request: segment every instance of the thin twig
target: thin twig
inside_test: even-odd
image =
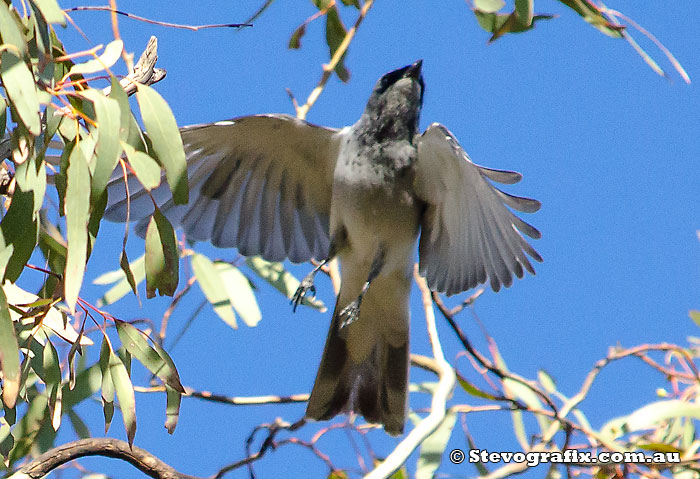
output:
[[[360,25],[373,5],[374,0],[367,0],[362,7],[358,17],[354,25],[350,28],[328,64],[323,65],[323,73],[317,85],[308,96],[306,103],[296,110],[297,117],[304,120],[308,112],[320,95],[324,89],[333,72],[346,52]]]
[[[233,28],[252,27],[253,25],[249,23],[205,24],[207,25],[187,25],[153,20],[133,14],[119,10],[111,6],[79,6],[66,9],[63,11],[107,11],[112,13],[112,15],[122,15],[134,20],[140,21],[151,24],[167,27],[184,29],[192,31],[196,31],[205,29],[220,28]],[[114,38],[118,38],[116,34]]]

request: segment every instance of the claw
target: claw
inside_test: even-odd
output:
[[[340,311],[340,317],[342,320],[340,325],[340,329],[342,329],[359,319],[360,307],[360,300],[354,300],[344,308]]]
[[[299,286],[295,292],[291,300],[291,304],[293,305],[293,312],[296,312],[298,305],[302,303],[308,292],[310,291],[311,293],[310,299],[315,298],[316,292],[315,287],[313,283],[313,275],[309,275],[302,280]]]

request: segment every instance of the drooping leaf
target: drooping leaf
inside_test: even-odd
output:
[[[326,14],[326,40],[329,47],[331,57],[333,57],[347,34],[347,32],[341,20],[336,7],[331,7]],[[335,69],[335,72],[342,82],[348,82],[350,78],[350,74],[343,63],[347,52],[342,55]]]
[[[533,16],[534,0],[515,0],[515,11],[517,14],[521,23],[526,26],[530,26],[532,24]]]
[[[496,397],[478,388],[470,382],[464,378],[458,377],[458,381],[464,390],[471,395],[482,398],[486,399],[495,400]]]
[[[90,438],[91,436],[89,429],[85,423],[79,415],[73,410],[68,410],[67,413],[72,427],[77,436],[82,439]],[[82,477],[85,479],[85,476]]]
[[[455,425],[457,416],[455,411],[448,411],[445,416],[442,422],[435,431],[422,442],[420,449],[420,454],[417,462],[415,479],[432,479],[440,464]]]
[[[67,176],[65,207],[68,249],[64,277],[64,287],[65,293],[64,298],[70,310],[74,312],[84,274],[87,257],[87,244],[88,238],[87,227],[89,218],[90,196],[90,176],[86,159],[81,148],[75,147],[70,155]]]
[[[2,370],[3,376],[2,398],[3,404],[10,408],[14,407],[20,387],[20,371],[19,350],[14,328],[5,294],[0,288],[0,366]]]
[[[160,95],[153,89],[145,85],[139,85],[136,95],[148,137],[153,147],[155,157],[165,170],[168,183],[172,193],[175,204],[186,204],[188,200],[188,187],[185,155],[182,142],[175,119],[170,108]]]
[[[147,298],[155,297],[156,291],[161,295],[172,296],[177,288],[179,277],[179,255],[174,231],[171,224],[158,208],[155,208],[147,229],[145,244],[146,242],[145,263]]]
[[[184,389],[180,382],[179,375],[175,369],[167,362],[162,357],[149,343],[144,334],[130,324],[119,320],[115,320],[115,324],[120,338],[124,347],[146,367],[150,371],[158,377],[166,384],[178,392],[183,393]]]
[[[150,191],[160,185],[161,181],[161,168],[153,158],[146,154],[135,149],[126,143],[123,143],[122,146],[127,155],[130,164],[139,180],[146,190]]]
[[[42,317],[42,329],[47,335],[51,333],[55,334],[67,342],[72,344],[78,341],[82,345],[93,345],[92,340],[86,336],[79,337],[78,332],[69,324],[64,315],[54,304],[57,301],[39,298],[37,295],[24,290],[16,285],[8,281],[3,284],[2,289],[9,303],[13,305],[15,309],[27,314],[30,308],[42,308],[35,312],[36,317]],[[10,316],[14,321],[18,321],[21,314],[11,309]]]
[[[552,394],[556,391],[556,384],[554,380],[547,372],[543,370],[538,370],[538,379],[540,383],[544,388],[547,393]]]
[[[93,102],[98,128],[98,138],[95,150],[96,161],[92,175],[91,194],[93,201],[103,193],[121,154],[121,147],[119,139],[120,123],[120,115],[119,104],[116,100],[106,97],[100,92],[93,89],[82,91],[81,95]]]
[[[19,23],[13,9],[12,11],[5,2],[0,2],[0,36],[3,44],[14,46],[22,56],[26,56],[28,53],[27,45]]]
[[[128,264],[129,268],[133,277],[133,289],[131,285],[131,281],[124,271],[124,261],[129,261],[124,254],[120,259],[120,263],[121,269],[109,272],[102,275],[94,280],[94,284],[108,284],[115,283],[98,301],[98,306],[108,305],[113,303],[120,299],[133,290],[146,278],[145,261],[145,255],[141,256],[132,262]]]
[[[0,76],[4,88],[12,104],[21,118],[22,122],[30,133],[36,136],[40,134],[39,101],[33,75],[28,66],[16,52],[6,49],[0,55]]]
[[[131,111],[128,96],[116,78],[112,76],[111,81],[111,87],[109,97],[114,99],[118,102],[120,110],[120,133],[119,137],[122,142],[126,142],[138,151],[145,151],[145,144],[142,133]]]
[[[74,75],[78,74],[82,75],[99,72],[112,67],[120,57],[123,50],[123,40],[117,39],[109,43],[101,54],[96,58],[91,59],[85,62],[73,65],[69,71],[69,75]]]
[[[293,33],[290,38],[288,44],[288,49],[299,49],[301,46],[301,38],[305,35],[307,26],[306,22],[300,25]]]
[[[285,269],[283,263],[270,262],[258,256],[245,258],[246,263],[251,270],[283,294],[290,300],[301,282]],[[326,307],[322,301],[305,296],[302,302],[302,304],[315,308],[322,312],[326,312]]]
[[[166,395],[167,399],[166,412],[166,418],[165,427],[169,434],[173,434],[178,422],[181,399],[181,393],[173,389],[166,385]]]
[[[43,351],[43,373],[46,384],[46,388],[49,399],[48,403],[49,417],[54,431],[57,431],[61,421],[62,409],[62,398],[61,373],[59,360],[57,351],[51,342],[47,341]]]
[[[191,261],[194,274],[203,293],[214,309],[217,315],[227,324],[235,329],[237,328],[236,318],[234,313],[227,289],[223,281],[213,263],[206,256],[196,253],[192,255]]]
[[[99,365],[102,376],[101,385],[101,399],[103,407],[103,413],[105,421],[105,434],[107,434],[113,418],[114,412],[114,396],[115,392],[110,370],[110,347],[105,337],[102,343],[100,352]]]
[[[137,427],[136,420],[135,399],[133,387],[127,368],[120,358],[114,352],[110,350],[109,355],[109,369],[118,400],[129,444],[132,446]]]
[[[603,14],[598,7],[589,0],[559,0],[559,1],[579,14],[587,22],[603,33],[614,38],[621,38],[625,27],[611,23]]]
[[[63,12],[59,6],[56,0],[31,0],[32,3],[36,5],[41,12],[45,20],[49,23],[56,23],[65,26],[66,22]]]
[[[480,26],[485,30],[492,33],[489,43],[494,41],[507,33],[520,33],[534,28],[536,22],[540,20],[546,20],[554,18],[552,15],[534,15],[529,25],[522,22],[515,11],[509,14],[483,12],[476,9],[474,12]]]
[[[213,264],[218,272],[229,299],[234,309],[245,323],[250,327],[254,327],[258,324],[262,317],[257,301],[249,280],[239,269],[229,263],[218,261]]]

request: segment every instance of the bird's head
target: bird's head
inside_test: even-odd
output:
[[[392,71],[382,76],[378,81],[368,101],[363,117],[377,127],[377,134],[382,137],[397,139],[406,138],[411,140],[417,129],[424,92],[424,82],[421,72],[422,60],[418,60],[412,64]]]

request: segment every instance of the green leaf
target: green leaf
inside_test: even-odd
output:
[[[127,155],[130,164],[139,180],[146,190],[150,191],[160,185],[161,181],[161,169],[158,163],[148,155],[135,149],[126,143],[121,143]]]
[[[247,326],[254,327],[258,324],[262,317],[257,301],[249,280],[237,267],[225,262],[215,262],[214,265],[217,270],[232,306]]]
[[[0,456],[2,456],[5,466],[9,466],[9,457],[10,453],[14,446],[14,438],[11,433],[10,424],[6,421],[4,417],[0,417]]]
[[[547,372],[543,370],[538,370],[538,379],[547,393],[552,394],[556,391],[556,384],[554,380]]]
[[[2,232],[0,239],[0,250],[3,256],[10,254],[5,270],[5,279],[13,282],[18,278],[33,252],[38,238],[38,224],[34,213],[36,196],[35,192],[24,190],[18,182],[11,204],[0,225]],[[27,168],[29,161],[18,166],[18,169]],[[9,247],[10,252],[6,251]]]
[[[67,174],[67,182],[65,198],[65,206],[68,249],[64,277],[65,302],[73,314],[82,283],[87,259],[87,242],[88,238],[87,227],[89,218],[90,196],[90,175],[86,160],[81,149],[75,146],[70,156]]]
[[[301,282],[292,275],[292,274],[286,271],[282,263],[270,262],[258,256],[253,257],[248,257],[245,259],[246,263],[251,270],[283,294],[290,300]],[[323,301],[315,299],[311,299],[304,297],[302,304],[310,306],[323,312],[327,311]]]
[[[177,288],[179,277],[179,255],[175,236],[172,226],[159,209],[155,208],[147,229],[145,244],[146,248],[145,257],[147,299],[155,296],[156,290],[161,295],[172,296]]]
[[[103,407],[103,412],[105,420],[105,434],[107,434],[113,418],[114,412],[114,397],[115,391],[110,372],[110,353],[111,349],[105,336],[101,346],[99,361],[99,365],[102,377],[101,382],[101,399]]]
[[[464,378],[458,377],[458,381],[464,390],[471,395],[482,398],[491,400],[495,400],[496,397],[478,388]]]
[[[503,380],[504,390],[508,393],[508,397],[513,397],[520,400],[532,409],[538,410],[542,410],[542,403],[538,395],[529,387],[517,381],[506,378]],[[547,417],[540,414],[534,414],[537,420],[541,431],[543,433],[550,427],[551,422]]]
[[[201,289],[207,299],[213,307],[217,315],[227,324],[237,330],[237,323],[227,289],[222,278],[220,277],[219,272],[209,258],[200,254],[194,253],[191,259],[192,266],[194,274]]]
[[[31,71],[17,53],[10,50],[4,50],[0,55],[0,75],[3,85],[12,105],[16,110],[25,126],[29,132],[36,136],[40,134],[41,130],[39,112],[39,100],[36,89],[34,77]]]
[[[62,410],[62,405],[60,393],[62,389],[61,382],[61,373],[59,360],[57,351],[51,342],[47,341],[43,349],[43,359],[42,363],[43,375],[43,379],[46,384],[46,390],[49,397],[48,405],[49,415],[54,431],[56,431],[60,425]]]
[[[332,7],[326,14],[326,40],[329,47],[331,57],[332,58],[346,36],[347,32],[341,20],[336,7]],[[344,60],[347,52],[342,55],[335,69],[335,72],[342,82],[348,82],[350,78],[350,74],[344,65]]]
[[[19,350],[13,323],[4,291],[0,287],[0,365],[3,375],[2,400],[4,405],[9,408],[13,408],[16,402],[20,386],[20,371]]]
[[[28,53],[28,48],[14,9],[11,10],[6,3],[0,1],[0,35],[3,44],[14,46],[21,55],[25,57]]]
[[[474,8],[482,12],[489,13],[493,13],[497,12],[502,9],[505,5],[505,0],[474,0],[473,2]]]
[[[98,138],[95,151],[96,157],[96,162],[92,176],[91,193],[93,201],[103,193],[121,155],[121,147],[119,139],[120,127],[119,119],[120,115],[119,104],[116,100],[106,97],[99,90],[89,89],[81,92],[81,96],[85,97],[93,103],[98,126],[97,130]]]
[[[689,312],[689,316],[692,321],[698,326],[700,326],[700,311],[696,310],[690,310]]]
[[[173,389],[166,385],[166,395],[167,399],[166,412],[166,419],[165,426],[169,434],[173,434],[178,422],[181,399],[181,393]]]
[[[86,336],[79,338],[79,334],[75,330],[68,322],[63,313],[55,307],[47,307],[52,301],[47,303],[36,295],[26,291],[14,284],[6,282],[2,287],[9,303],[13,305],[15,309],[21,311],[23,315],[32,307],[40,307],[43,309],[34,312],[34,317],[42,317],[41,330],[48,335],[55,334],[62,339],[72,344],[79,340],[81,345],[90,345],[94,343]],[[19,321],[21,313],[11,310],[10,314],[14,321]]]
[[[136,296],[140,304],[140,298],[138,294],[137,287],[137,282],[128,259],[127,254],[125,249],[123,248],[120,255],[120,266],[121,270],[124,274],[127,281],[132,291]],[[142,281],[145,276],[145,268],[140,278],[139,282]]]
[[[308,23],[304,22],[294,31],[290,38],[288,45],[288,49],[299,49],[301,46],[301,38],[305,35],[306,31],[307,24]]]
[[[145,255],[141,256],[127,265],[132,273],[134,287],[132,288],[130,279],[124,272],[124,261],[128,261],[125,255],[120,257],[120,263],[122,269],[109,272],[102,275],[94,280],[94,284],[107,284],[116,283],[98,301],[98,307],[111,304],[122,298],[144,280],[146,276],[145,263]]]
[[[700,421],[700,405],[694,403],[681,400],[670,400],[666,401],[660,401],[648,404],[629,415],[626,419],[627,428],[632,431],[637,431],[651,428],[659,422],[675,418],[692,418]]]
[[[520,33],[534,28],[536,22],[540,20],[546,20],[554,18],[552,15],[534,15],[530,24],[522,23],[515,11],[509,14],[489,13],[476,10],[474,12],[480,26],[485,30],[493,34],[489,40],[489,44],[507,33]]]
[[[603,14],[597,6],[588,0],[558,0],[563,4],[577,12],[587,22],[603,33],[614,38],[622,38],[623,36],[624,27],[611,23]]]
[[[456,412],[452,411],[448,411],[443,420],[436,430],[422,442],[420,449],[420,454],[417,462],[415,479],[432,479],[440,464],[455,425],[457,416]]]
[[[176,369],[172,368],[170,364],[163,359],[154,348],[150,346],[145,334],[134,327],[130,324],[119,320],[115,320],[115,324],[120,338],[125,348],[145,366],[145,367],[173,389],[184,394],[184,389],[181,383]]]
[[[97,57],[89,60],[83,63],[73,65],[69,71],[68,75],[74,75],[78,74],[82,75],[100,72],[112,67],[120,57],[124,47],[122,40],[118,39],[112,41],[105,47],[104,52]]]
[[[67,413],[71,424],[77,436],[82,439],[90,438],[91,437],[89,429],[87,426],[77,413],[73,410],[68,410]],[[82,479],[85,479],[85,476],[82,476]]]
[[[114,352],[110,350],[109,355],[109,369],[110,373],[119,403],[128,440],[130,446],[133,445],[133,441],[136,433],[136,420],[135,399],[133,387],[127,369],[122,361]]]
[[[114,99],[118,102],[120,110],[120,132],[119,136],[120,140],[127,143],[139,151],[145,151],[145,144],[142,133],[132,113],[128,97],[126,93],[116,78],[112,76],[111,81],[111,88],[109,97]]]
[[[66,21],[62,11],[58,4],[55,0],[31,0],[33,4],[35,4],[41,12],[46,22],[51,23],[57,23],[63,26],[66,26]]]
[[[515,11],[517,14],[521,24],[526,26],[530,26],[533,20],[533,16],[534,0],[515,0]]]
[[[174,117],[170,108],[160,95],[153,89],[140,83],[136,94],[145,127],[156,157],[165,170],[168,183],[172,192],[174,204],[187,204],[188,198],[187,165],[181,137]]]

